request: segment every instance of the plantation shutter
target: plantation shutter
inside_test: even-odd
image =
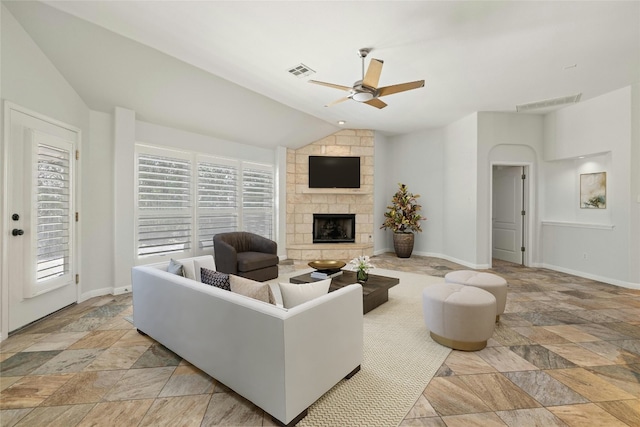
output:
[[[219,233],[237,231],[239,219],[239,199],[238,195],[239,183],[239,170],[237,161],[200,156],[198,163],[198,208],[197,212],[198,220],[198,231],[199,249],[204,250],[213,248],[213,236]]]
[[[169,150],[164,150],[147,148],[138,154],[137,199],[138,214],[137,235],[137,256],[157,255],[191,251],[192,243],[192,219],[191,182],[192,167],[189,158],[177,152],[173,153]]]
[[[37,195],[36,222],[37,229],[36,242],[37,251],[36,272],[36,280],[40,281],[54,278],[69,272],[70,236],[70,151],[51,146],[38,144],[37,149],[37,182],[36,191]]]
[[[243,230],[258,234],[272,240],[273,236],[274,185],[274,176],[272,166],[250,163],[244,163],[242,174],[242,218]]]

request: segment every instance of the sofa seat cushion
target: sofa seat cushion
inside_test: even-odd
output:
[[[278,256],[274,254],[263,253],[259,252],[240,252],[237,254],[238,266],[238,272],[246,272],[269,267],[278,264],[279,260]]]

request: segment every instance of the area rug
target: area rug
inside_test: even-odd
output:
[[[309,408],[308,414],[298,425],[302,427],[335,426],[371,426],[379,427],[399,425],[414,405],[427,385],[449,354],[451,350],[432,341],[423,321],[421,292],[424,288],[432,284],[441,283],[445,280],[437,277],[382,269],[375,269],[372,274],[400,278],[400,283],[389,291],[389,301],[364,316],[364,358],[360,371],[350,379],[341,381]],[[299,271],[286,277],[304,273]]]

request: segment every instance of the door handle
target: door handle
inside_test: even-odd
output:
[[[24,234],[24,230],[20,229],[13,229],[12,231],[12,235],[15,236],[20,236]]]

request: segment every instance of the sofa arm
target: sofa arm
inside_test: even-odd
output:
[[[277,254],[277,244],[276,242],[262,236],[254,234],[250,234],[250,246],[252,251],[257,252],[272,254]]]
[[[225,242],[217,236],[213,236],[214,250],[214,254],[216,270],[223,273],[232,274],[237,274],[238,270],[237,252],[233,246]]]
[[[363,343],[362,286],[358,284],[349,285],[316,299],[299,305],[288,310],[284,331],[285,345],[284,363],[285,375],[286,412],[284,417],[278,420],[288,422],[361,365],[363,358]]]

